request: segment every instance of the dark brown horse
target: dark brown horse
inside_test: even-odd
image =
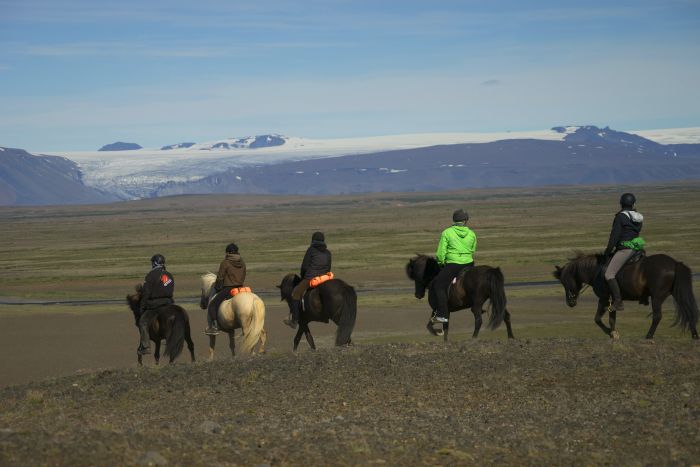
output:
[[[307,341],[312,349],[316,349],[309,327],[309,322],[315,321],[327,323],[332,320],[337,326],[335,345],[338,346],[351,344],[351,335],[355,325],[357,309],[357,298],[355,289],[340,279],[333,279],[323,283],[316,287],[308,290],[305,294],[300,312],[298,329],[294,339],[294,351],[297,350],[302,334],[306,336]],[[288,274],[283,278],[281,283],[278,287],[281,293],[281,299],[290,304],[293,289],[301,280],[300,276],[293,274]]]
[[[190,327],[188,314],[182,307],[175,305],[168,305],[158,308],[156,317],[150,321],[148,328],[150,340],[155,343],[154,359],[159,364],[161,340],[166,339],[165,355],[169,357],[170,364],[181,354],[185,340],[191,355],[191,361],[195,362],[194,345],[190,333]],[[135,286],[136,293],[127,295],[126,300],[133,313],[137,328],[141,314],[140,309],[140,299],[143,285],[139,284]],[[138,364],[142,366],[142,355],[137,351]]]
[[[488,327],[493,330],[500,326],[501,322],[505,322],[509,339],[513,337],[510,314],[506,308],[506,300],[503,275],[500,269],[487,266],[478,266],[462,272],[451,285],[448,295],[448,312],[453,312],[471,307],[475,320],[475,326],[472,338],[477,338],[482,324],[482,315],[485,311],[484,304],[488,299],[491,303]],[[407,262],[406,271],[408,277],[415,282],[415,298],[422,299],[425,295],[425,289],[429,289],[428,301],[433,311],[438,308],[431,283],[441,270],[434,256],[418,255]],[[449,323],[443,323],[443,339],[447,342],[449,327]],[[439,335],[429,320],[426,328],[434,335]]]
[[[693,339],[698,339],[697,329],[698,309],[693,292],[691,270],[685,265],[664,254],[656,254],[644,258],[639,261],[625,266],[618,275],[623,300],[634,300],[647,305],[651,298],[652,312],[652,323],[645,338],[652,339],[662,316],[662,304],[669,295],[673,296],[676,307],[676,318],[673,325],[679,324],[682,329],[689,329]],[[579,252],[564,267],[557,266],[553,274],[564,286],[567,306],[576,307],[578,297],[586,284],[591,286],[599,300],[595,320],[596,324],[611,338],[618,339],[619,335],[615,329],[616,311],[609,306],[610,294],[603,278],[603,268],[606,264],[606,256],[599,254],[586,254]],[[609,327],[602,322],[602,318],[609,309]]]

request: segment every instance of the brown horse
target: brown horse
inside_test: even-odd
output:
[[[505,322],[507,330],[508,338],[513,338],[510,315],[506,307],[506,300],[503,275],[500,269],[487,266],[478,266],[461,272],[451,286],[448,295],[448,312],[453,312],[471,307],[475,320],[475,326],[472,338],[477,338],[482,324],[482,315],[485,311],[484,304],[488,299],[491,303],[488,327],[493,330],[500,326],[501,322]],[[418,255],[407,262],[406,271],[408,277],[415,282],[415,298],[422,299],[425,295],[425,289],[429,288],[428,302],[433,310],[438,309],[433,289],[430,285],[440,271],[440,266],[434,257],[423,255]],[[443,323],[442,333],[446,342],[448,337],[449,323]],[[434,328],[430,320],[426,326],[429,332],[434,335],[440,335]]]
[[[302,308],[300,312],[298,329],[294,339],[293,351],[297,350],[302,335],[305,335],[308,343],[312,349],[317,349],[309,328],[309,322],[315,321],[327,323],[332,320],[337,325],[335,346],[351,345],[351,335],[355,325],[357,310],[357,298],[355,289],[340,279],[333,279],[322,283],[317,287],[308,289],[304,296]],[[290,273],[285,276],[279,286],[282,300],[287,302],[291,309],[292,292],[294,288],[301,280],[300,276]]]
[[[150,340],[155,343],[154,357],[157,365],[159,364],[161,343],[162,339],[166,340],[165,355],[169,357],[170,364],[182,352],[185,340],[191,355],[191,361],[195,362],[194,345],[190,335],[190,327],[188,314],[182,307],[175,305],[166,305],[157,309],[157,314],[150,322],[148,328]],[[126,300],[133,313],[136,325],[138,328],[141,315],[140,304],[142,285],[138,284],[135,288],[135,293],[127,295]],[[138,364],[142,366],[142,355],[137,351]]]
[[[656,254],[644,258],[634,263],[626,265],[617,276],[623,300],[634,300],[647,305],[650,297],[652,308],[652,323],[645,338],[652,339],[662,316],[662,304],[669,295],[673,296],[676,307],[676,318],[673,325],[680,324],[681,329],[689,329],[693,339],[698,339],[697,325],[698,317],[698,309],[693,292],[691,270],[685,265],[664,254]],[[607,262],[603,254],[586,254],[579,252],[564,267],[557,266],[553,274],[564,286],[567,306],[572,307],[576,306],[578,297],[586,284],[591,286],[598,299],[598,306],[594,321],[606,334],[615,339],[619,338],[619,334],[615,329],[616,311],[609,306],[610,294],[603,278],[603,269]],[[609,327],[602,322],[602,318],[609,309]]]

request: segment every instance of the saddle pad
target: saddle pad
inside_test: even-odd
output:
[[[252,292],[252,289],[249,287],[239,287],[237,288],[233,288],[231,289],[230,294],[232,297],[235,296],[240,293],[245,292]]]
[[[327,281],[331,280],[335,277],[334,276],[332,272],[330,272],[326,273],[326,274],[312,278],[309,282],[309,286],[310,288],[314,288]]]

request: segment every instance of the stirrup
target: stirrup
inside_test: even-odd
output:
[[[204,332],[207,335],[214,336],[219,334],[220,333],[219,329],[212,326],[211,327],[207,327]]]
[[[438,316],[433,316],[430,321],[434,324],[437,323],[448,323],[448,318],[446,318]]]

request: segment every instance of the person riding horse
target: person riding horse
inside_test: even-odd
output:
[[[284,323],[295,329],[299,319],[301,303],[304,294],[309,287],[311,279],[331,272],[331,253],[328,249],[325,242],[325,235],[318,231],[313,233],[311,243],[306,252],[301,265],[301,276],[302,280],[296,286],[292,292],[292,299],[290,302],[290,318],[285,320]]]
[[[219,307],[223,301],[231,297],[231,289],[244,286],[246,274],[246,266],[239,252],[238,246],[233,242],[226,246],[225,257],[220,264],[214,288],[216,294],[210,301],[208,307],[208,316],[211,324],[205,329],[205,334],[210,335],[217,335],[219,331],[217,319],[217,312]]]
[[[639,235],[642,229],[643,215],[634,209],[636,198],[632,193],[624,193],[620,199],[621,210],[615,215],[605,255],[610,258],[604,276],[612,295],[612,309],[620,311],[624,310],[620,289],[616,276],[619,271],[636,251],[643,248],[644,242]]]
[[[165,268],[165,257],[160,254],[156,254],[151,257],[151,263],[152,269],[145,277],[139,306],[140,308],[139,328],[140,334],[140,345],[138,349],[138,354],[145,355],[150,353],[150,348],[148,327],[151,320],[156,316],[158,308],[174,303],[173,299],[174,287],[174,278]]]
[[[468,214],[462,208],[453,212],[453,225],[444,230],[441,235],[436,255],[437,260],[442,269],[432,283],[434,294],[437,300],[437,310],[434,310],[431,319],[431,323],[447,323],[449,318],[448,303],[448,290],[454,278],[458,276],[464,269],[474,267],[473,255],[476,249],[477,242],[476,235],[466,224],[469,218]]]

